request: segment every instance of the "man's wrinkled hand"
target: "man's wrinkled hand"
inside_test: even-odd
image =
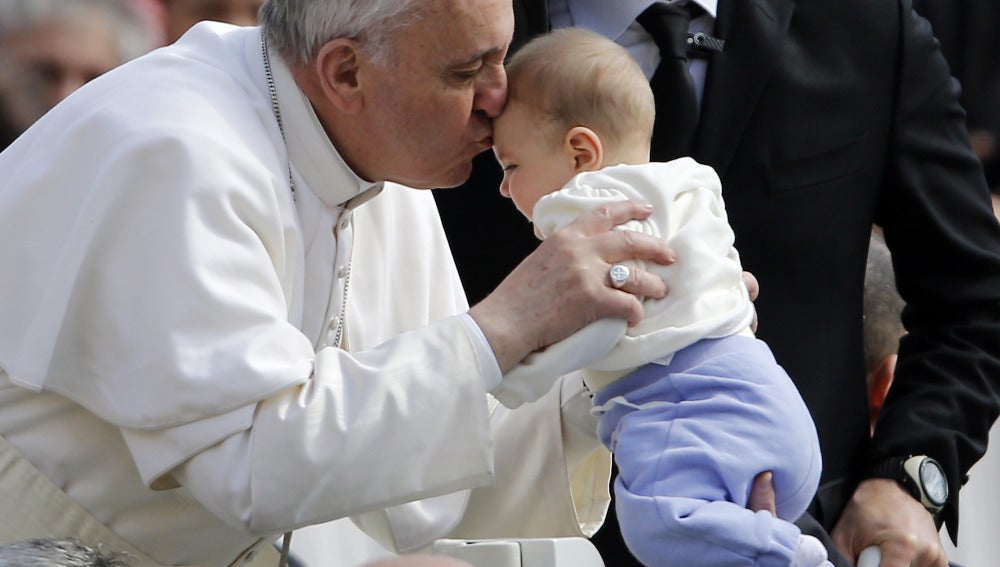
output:
[[[878,545],[881,549],[881,567],[948,567],[947,557],[941,545],[937,529],[930,513],[895,481],[887,479],[868,479],[860,484],[845,509],[831,535],[836,546],[847,557],[856,560],[861,551],[870,545]]]
[[[530,353],[557,342],[590,323],[603,318],[623,319],[634,325],[642,319],[643,311],[639,297],[662,298],[667,294],[666,284],[656,275],[638,268],[632,269],[629,279],[620,289],[611,287],[608,274],[611,266],[617,263],[634,260],[668,265],[674,261],[674,255],[662,239],[631,231],[612,230],[616,225],[647,218],[652,212],[650,205],[634,201],[623,201],[605,206],[581,216],[570,224],[552,234],[505,279],[494,292],[469,311],[492,346],[502,371],[506,372]]]

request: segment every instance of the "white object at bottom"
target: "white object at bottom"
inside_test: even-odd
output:
[[[879,546],[874,545],[866,548],[861,552],[858,558],[857,567],[878,567],[881,559],[881,552]]]
[[[473,540],[444,539],[438,540],[433,544],[433,553],[454,557],[467,561],[476,567],[604,567],[605,565],[597,550],[589,540],[578,537],[540,538]]]

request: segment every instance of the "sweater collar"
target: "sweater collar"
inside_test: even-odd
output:
[[[293,168],[326,206],[351,209],[374,197],[383,189],[384,181],[373,182],[362,179],[347,164],[331,142],[307,97],[297,85],[291,72],[283,59],[271,49],[269,56],[288,156]],[[260,54],[261,68],[263,75],[263,55]],[[257,53],[261,52],[258,44]]]

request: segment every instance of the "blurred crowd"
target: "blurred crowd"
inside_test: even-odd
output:
[[[239,25],[254,25],[262,0],[0,0],[0,149],[4,148],[41,115],[88,81],[157,47],[174,41],[196,22],[203,20],[223,21]]]
[[[150,50],[176,40],[195,23],[202,20],[222,21],[240,25],[254,25],[261,0],[0,0],[0,148],[6,147],[14,138],[44,112],[91,79]],[[914,0],[914,9],[930,21],[956,78],[960,80],[973,147],[983,161],[988,181],[995,192],[1000,191],[1000,6],[989,0]]]

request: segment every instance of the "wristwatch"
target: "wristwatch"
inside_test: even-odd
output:
[[[877,478],[884,478],[896,480],[936,518],[948,499],[949,489],[947,478],[941,465],[933,458],[923,455],[901,457],[893,457],[880,462],[872,469],[871,476]]]

